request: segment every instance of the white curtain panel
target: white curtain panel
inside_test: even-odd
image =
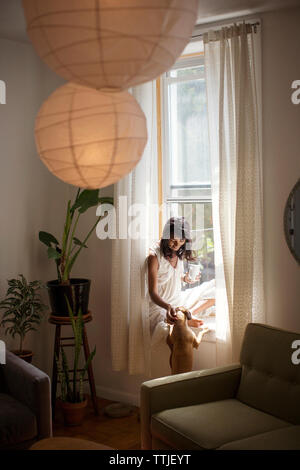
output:
[[[148,140],[142,159],[133,171],[115,185],[114,194],[116,213],[116,232],[117,238],[112,241],[111,315],[111,338],[112,366],[115,371],[125,370],[130,374],[143,374],[150,375],[150,334],[146,277],[146,258],[150,247],[154,240],[158,239],[158,210],[157,149],[156,100],[156,85],[154,81],[132,88],[132,93],[139,103],[147,118]]]
[[[251,26],[243,24],[223,28],[218,31],[210,31],[204,35],[204,46],[211,159],[212,169],[213,216],[215,243],[216,287],[216,319],[217,365],[238,361],[244,331],[248,322],[265,322],[262,228],[263,215],[261,147],[260,94],[259,78],[260,70],[260,30],[254,32]]]

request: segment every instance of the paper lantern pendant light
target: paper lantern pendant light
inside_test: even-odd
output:
[[[58,74],[67,80],[98,89],[103,88],[112,88],[125,89],[155,79],[164,72],[170,69],[183,50],[190,38],[197,18],[198,0],[22,0],[27,23],[27,32],[39,56]]]
[[[68,83],[55,91],[43,104],[36,119],[35,133],[37,149],[41,159],[52,173],[63,181],[78,187],[93,189],[104,187],[114,183],[119,180],[133,169],[140,159],[147,141],[147,131],[145,115],[136,100],[126,91],[111,93],[102,92],[76,84]]]

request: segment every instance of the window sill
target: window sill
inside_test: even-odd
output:
[[[203,321],[203,327],[207,327],[211,330],[203,336],[202,341],[202,342],[215,343],[216,341],[216,320],[215,316],[202,316],[204,317],[200,317]],[[192,328],[194,327],[190,328],[197,334],[200,330],[197,328]]]

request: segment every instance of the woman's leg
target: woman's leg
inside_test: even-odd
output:
[[[215,304],[215,279],[205,282],[198,286],[186,290],[182,292],[182,303],[193,315],[198,314],[203,311]]]
[[[214,306],[215,304],[215,299],[207,299],[199,302],[201,303],[195,306],[195,303],[193,306],[190,310],[193,316],[205,310],[210,307]]]

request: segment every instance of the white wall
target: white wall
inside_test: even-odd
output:
[[[299,265],[292,256],[285,241],[283,225],[283,217],[284,209],[289,193],[300,175],[300,140],[299,136],[300,122],[300,105],[294,105],[291,101],[291,83],[296,79],[300,80],[300,58],[299,54],[300,40],[300,8],[267,13],[262,15],[263,97],[263,145],[265,221],[264,239],[265,243],[265,261],[267,312],[267,322],[271,325],[300,332],[300,272]]]
[[[48,263],[46,251],[38,239],[39,229],[53,231],[62,225],[64,214],[64,204],[67,194],[67,186],[52,176],[37,156],[34,140],[34,123],[35,117],[42,102],[61,81],[58,77],[46,68],[36,56],[30,44],[0,39],[0,79],[5,81],[7,89],[6,105],[0,105],[0,190],[1,212],[0,239],[0,297],[3,298],[7,289],[7,279],[14,278],[22,272],[29,281],[36,279],[46,281],[56,275],[54,267]],[[24,346],[34,350],[36,364],[48,371],[49,337],[48,339],[49,326],[45,318],[38,333],[29,334]],[[8,348],[18,348],[18,342],[6,337]],[[47,294],[45,290],[42,297],[47,301]],[[5,333],[2,328],[1,336]]]

